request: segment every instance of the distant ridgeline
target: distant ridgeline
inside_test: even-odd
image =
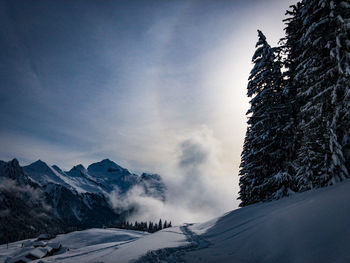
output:
[[[285,25],[286,36],[282,38],[278,47],[271,47],[262,32],[258,30],[259,38],[252,61],[254,65],[249,77],[248,94],[251,106],[248,112],[248,126],[241,161],[239,198],[241,202],[240,207],[258,202],[281,198],[292,193],[331,185],[349,177],[350,165],[350,8],[350,2],[345,0],[303,0],[290,7],[286,14]]]
[[[0,161],[0,244],[2,243],[34,237],[42,233],[54,234],[95,227],[100,227],[120,224],[136,211],[138,207],[130,207],[124,208],[112,207],[110,195],[113,190],[114,196],[122,200],[132,188],[137,186],[141,188],[141,194],[165,201],[165,194],[166,188],[160,176],[155,174],[149,174],[145,173],[140,176],[131,173],[126,169],[107,159],[92,164],[86,169],[81,165],[75,166],[66,173],[56,166],[49,166],[40,160],[27,166],[21,167],[16,159],[9,162]]]

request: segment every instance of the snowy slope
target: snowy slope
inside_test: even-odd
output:
[[[307,192],[272,202],[253,205],[230,212],[219,219],[202,237],[210,243],[208,248],[191,251],[183,258],[191,262],[236,262],[240,263],[251,262],[264,262],[268,263],[279,262],[328,262],[350,262],[350,180],[335,186]],[[190,227],[195,232],[201,233],[203,229],[203,223]]]
[[[141,258],[138,262],[222,262],[251,263],[299,263],[304,262],[331,263],[350,263],[350,180],[349,180],[335,186],[297,194],[291,197],[268,203],[262,203],[253,205],[230,212],[221,217],[202,224],[192,224],[183,226],[182,229],[191,245],[176,248],[154,251]]]
[[[60,256],[64,258],[69,258],[73,259],[79,257],[79,254],[86,255],[86,251],[92,253],[97,251],[95,250],[101,251],[105,248],[113,246],[117,246],[124,243],[137,239],[147,234],[143,232],[125,230],[113,229],[88,229],[90,230],[78,231],[62,235],[59,235],[55,238],[49,241],[55,243],[61,244],[64,249],[69,248],[65,255]],[[10,244],[8,250],[5,244],[0,247],[0,262],[4,262],[6,258],[20,254],[21,248],[23,241],[19,241]]]
[[[37,161],[27,166],[24,166],[23,169],[24,171],[33,181],[41,186],[45,185],[49,183],[61,184],[69,188],[69,189],[73,189],[72,186],[63,179],[62,176],[44,162],[40,160]]]
[[[231,262],[244,263],[248,262],[261,263],[272,263],[276,262],[291,263],[309,262],[326,263],[332,262],[346,263],[350,262],[350,180],[331,187],[320,189],[299,194],[273,202],[257,204],[235,210],[213,220],[200,224],[188,224],[178,227],[169,228],[153,234],[145,234],[133,231],[117,230],[103,230],[95,229],[58,236],[55,240],[72,249],[63,254],[45,258],[44,262],[180,262]],[[4,244],[0,248],[0,262],[9,254]],[[9,244],[11,253],[15,253],[20,243]],[[117,235],[127,235],[131,236],[121,240]]]
[[[167,247],[176,247],[186,245],[185,237],[178,227],[174,227],[170,229],[166,229],[151,235],[145,232],[134,231],[130,230],[110,229],[93,229],[73,232],[68,234],[58,236],[49,242],[60,243],[64,249],[69,248],[69,250],[62,254],[44,258],[41,262],[64,262],[68,263],[109,262],[128,262],[136,260],[149,251]],[[5,245],[0,245],[0,263],[5,262],[7,258],[17,255],[21,250],[21,245],[23,242],[10,243],[8,250]]]
[[[108,193],[105,190],[102,185],[98,184],[94,179],[89,176],[85,167],[80,164],[78,165],[73,167],[70,171],[66,172],[63,172],[59,167],[55,166],[53,166],[53,170],[54,169],[59,173],[69,180],[71,185],[79,192],[101,193],[105,195]]]

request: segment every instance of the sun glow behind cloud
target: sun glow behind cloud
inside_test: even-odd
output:
[[[241,1],[196,1],[150,2],[149,6],[126,4],[118,1],[94,2],[75,1],[71,10],[57,1],[55,8],[45,7],[45,0],[37,2],[43,13],[32,9],[24,15],[20,6],[2,9],[5,17],[2,27],[8,30],[17,52],[16,57],[6,53],[9,63],[2,68],[15,75],[20,84],[5,86],[1,98],[9,98],[2,108],[2,118],[0,159],[18,158],[25,164],[40,158],[51,164],[55,163],[67,169],[78,163],[87,164],[107,157],[136,172],[146,171],[160,173],[170,185],[173,202],[182,204],[188,211],[195,210],[183,200],[206,190],[206,197],[196,206],[202,213],[192,214],[195,220],[204,219],[237,206],[238,174],[241,153],[246,127],[246,112],[249,106],[246,94],[246,86],[257,36],[256,29],[263,30],[271,44],[275,45],[283,33],[283,17],[285,9],[294,1]],[[196,169],[189,170],[179,166],[179,156],[185,141],[203,148],[210,158],[203,160]],[[192,172],[200,177],[199,187],[182,189],[178,184]],[[54,10],[58,21],[39,20]],[[73,6],[82,12],[81,18],[77,18]],[[10,23],[15,23],[20,30],[15,31]],[[53,27],[53,39],[47,39]],[[12,83],[3,74],[4,83]],[[30,39],[29,35],[35,35],[40,40]],[[32,13],[37,17],[25,17]],[[12,93],[19,95],[14,100]],[[6,14],[6,10],[12,10],[10,14]],[[204,207],[204,202],[212,205]],[[191,212],[186,219],[191,220]]]

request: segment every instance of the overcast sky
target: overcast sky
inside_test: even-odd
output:
[[[226,185],[215,188],[213,193],[222,192],[220,198],[226,199],[221,210],[226,210],[237,205],[238,177],[240,158],[246,127],[246,112],[249,106],[246,94],[247,79],[251,68],[251,60],[257,39],[257,29],[262,30],[271,44],[275,46],[284,33],[282,20],[289,5],[295,2],[291,0],[267,0],[197,1],[181,0],[163,1],[51,0],[0,0],[0,159],[7,160],[17,157],[22,165],[41,159],[50,164],[56,164],[65,170],[78,163],[86,164],[108,158],[133,171],[138,172],[144,171],[161,173],[169,182],[174,182],[184,174],[194,173],[208,177],[209,184]]]

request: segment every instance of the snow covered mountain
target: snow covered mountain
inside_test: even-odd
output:
[[[81,164],[75,166],[69,171],[65,172],[60,169],[57,165],[49,166],[43,161],[39,160],[27,166],[23,167],[25,173],[35,182],[42,186],[52,183],[61,185],[79,193],[95,193],[107,195],[117,187],[121,194],[125,193],[134,186],[140,184],[145,188],[145,191],[160,197],[165,198],[165,186],[159,175],[143,173],[141,176],[131,173],[126,169],[118,165],[114,162],[108,159],[103,160],[89,165],[87,169]]]
[[[308,262],[327,263],[331,262],[344,263],[350,262],[350,179],[334,186],[301,193],[275,201],[255,204],[232,211],[220,217],[204,223],[194,224],[186,224],[170,228],[151,234],[129,230],[107,229],[92,229],[74,232],[58,236],[48,242],[59,243],[63,246],[59,255],[45,257],[42,262],[60,262],[65,263],[88,262],[113,263],[117,258],[119,263],[134,262],[199,262],[204,263],[208,262],[267,263],[295,263]],[[0,246],[0,262],[10,262],[17,257],[26,255],[29,251],[21,247],[23,241],[9,244],[9,249],[4,245]]]
[[[16,159],[9,162],[0,161],[0,179],[3,185],[7,184],[27,194],[17,197],[7,191],[6,187],[0,188],[0,197],[5,200],[0,207],[0,220],[8,220],[13,227],[11,232],[6,231],[5,224],[1,224],[1,232],[6,234],[0,235],[0,243],[10,240],[19,240],[18,234],[24,231],[20,228],[15,228],[22,217],[21,213],[25,214],[24,204],[28,195],[35,192],[36,200],[42,206],[26,204],[27,209],[41,213],[39,207],[47,213],[46,217],[59,226],[59,232],[109,225],[125,219],[126,214],[130,214],[133,208],[125,208],[116,210],[111,206],[110,197],[111,192],[117,189],[120,197],[127,194],[134,186],[141,186],[144,190],[144,194],[160,200],[165,200],[166,188],[160,176],[152,174],[144,174],[140,176],[132,173],[108,159],[89,165],[87,169],[80,165],[75,166],[69,171],[65,172],[56,165],[50,166],[40,160],[22,168]],[[40,229],[36,228],[23,237],[30,237],[34,233],[41,231],[57,230],[57,228],[50,228],[52,224],[47,224],[47,228]],[[6,205],[14,200],[17,200],[16,217],[13,211],[13,205]],[[30,222],[31,218],[40,221],[36,215],[27,216],[29,226],[33,226]],[[43,208],[47,206],[47,211]]]
[[[127,191],[138,182],[139,176],[131,173],[126,169],[121,167],[108,159],[105,159],[100,162],[94,163],[88,166],[87,170],[85,174],[90,175],[90,178],[94,178],[96,181],[98,183],[104,187],[105,191],[110,192],[117,186],[122,193],[124,193]]]

